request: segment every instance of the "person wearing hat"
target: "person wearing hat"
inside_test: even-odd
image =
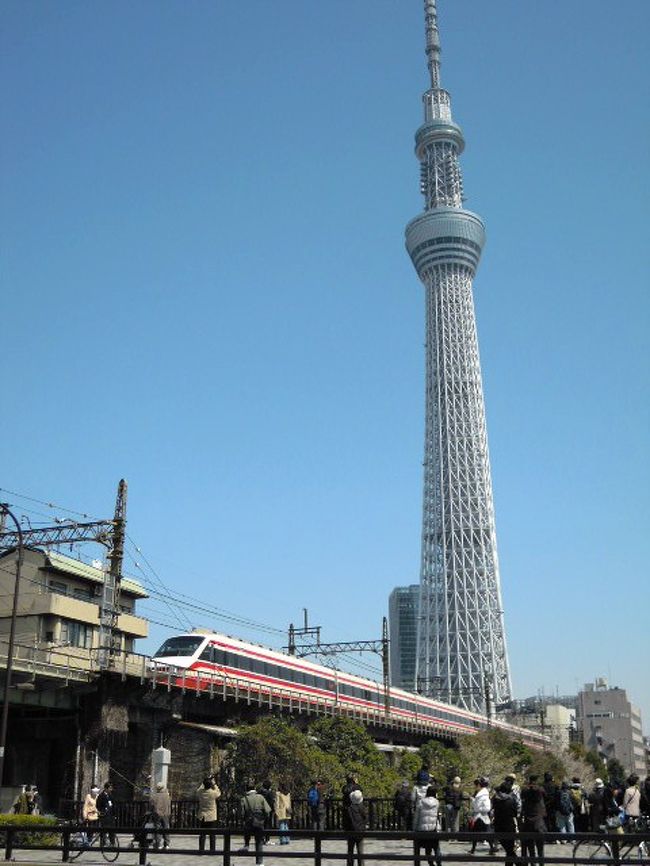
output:
[[[446,828],[448,832],[454,833],[458,833],[460,829],[460,813],[464,800],[469,800],[468,796],[464,794],[461,788],[461,780],[459,776],[455,776],[450,783],[444,790],[444,796],[447,819]]]
[[[361,789],[355,789],[349,793],[350,804],[347,808],[347,824],[349,827],[347,842],[347,866],[354,866],[354,851],[356,846],[358,866],[363,866],[363,834],[366,828],[367,820],[367,815],[365,807],[363,804],[363,797]]]
[[[98,825],[99,818],[99,814],[96,803],[97,797],[101,790],[94,784],[89,793],[86,794],[82,808],[82,820],[87,825],[86,836],[86,843],[89,844],[93,837],[94,831]]]
[[[155,792],[150,795],[150,803],[151,811],[155,817],[157,826],[162,831],[163,843],[163,849],[169,849],[169,837],[168,830],[170,825],[171,807],[171,797],[163,782],[159,782],[156,786]],[[156,839],[156,847],[158,847],[158,839]]]
[[[587,797],[590,807],[590,814],[591,828],[592,832],[600,832],[601,828],[605,821],[606,808],[605,805],[605,786],[602,778],[596,778],[592,790]]]

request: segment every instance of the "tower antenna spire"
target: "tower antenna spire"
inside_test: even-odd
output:
[[[431,90],[440,89],[440,42],[437,21],[437,11],[436,0],[425,0],[424,5],[425,17],[426,47],[427,63],[430,76]]]

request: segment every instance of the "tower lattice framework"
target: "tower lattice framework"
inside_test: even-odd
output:
[[[472,285],[485,239],[484,224],[477,215],[463,208],[463,191],[459,160],[465,142],[460,128],[452,119],[449,94],[440,87],[440,48],[435,0],[425,0],[426,50],[431,86],[423,95],[425,120],[416,133],[416,154],[420,162],[425,211],[406,227],[406,246],[426,293],[426,413],[422,544],[417,653],[417,689],[471,710],[486,711],[487,700],[498,704],[510,698],[510,681],[500,584],[484,404]]]

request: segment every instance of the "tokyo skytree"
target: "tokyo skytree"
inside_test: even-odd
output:
[[[425,200],[424,212],[406,226],[406,247],[426,292],[426,404],[423,515],[416,686],[421,692],[479,712],[509,699],[511,690],[501,595],[483,393],[474,308],[472,284],[486,236],[481,218],[463,207],[463,191],[459,160],[465,142],[460,128],[452,119],[449,93],[440,86],[440,47],[435,0],[425,0],[426,53],[431,86],[423,95],[424,123],[417,131],[415,152],[420,162],[421,190]]]

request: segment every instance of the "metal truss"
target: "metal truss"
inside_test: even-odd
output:
[[[431,85],[424,95],[425,122],[416,135],[416,151],[421,167],[421,190],[425,199],[425,213],[407,226],[407,246],[426,291],[426,410],[423,517],[417,661],[417,680],[423,691],[460,706],[484,712],[492,702],[501,703],[510,698],[510,684],[501,595],[483,393],[473,297],[472,282],[483,242],[481,218],[462,209],[463,189],[458,158],[464,145],[461,129],[452,121],[449,94],[440,87],[439,41],[435,0],[425,0],[426,48]]]

